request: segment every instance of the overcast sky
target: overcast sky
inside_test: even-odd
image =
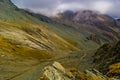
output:
[[[65,10],[85,10],[83,9],[87,10],[90,9],[88,10],[93,10],[98,11],[104,14],[108,14],[114,17],[120,17],[120,0],[12,0],[18,7],[32,10],[32,11],[48,15],[53,15],[59,12],[61,12]]]

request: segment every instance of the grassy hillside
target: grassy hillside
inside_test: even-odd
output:
[[[71,43],[67,41],[63,38],[51,30],[47,28],[48,26],[44,23],[43,23],[34,17],[30,15],[23,10],[19,9],[9,0],[0,0],[0,80],[10,80],[15,77],[20,75],[27,71],[31,70],[32,68],[33,67],[39,64],[43,61],[47,60],[63,54],[63,53],[76,50],[79,50],[76,46]]]

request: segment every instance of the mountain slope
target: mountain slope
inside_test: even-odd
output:
[[[38,14],[37,14],[30,12],[26,11],[26,14],[27,12],[29,16],[30,15],[34,17],[35,17],[41,21],[42,21],[42,23],[47,25],[47,28],[53,31],[63,38],[67,41],[71,43],[76,46],[82,50],[86,50],[86,49],[90,50],[93,49],[91,50],[98,48],[99,46],[100,45],[95,42],[91,41],[86,41],[86,36],[85,36],[82,34],[77,30],[71,26],[70,26],[66,24],[64,24],[48,17]]]
[[[111,43],[105,44],[100,48],[99,48],[93,57],[94,57],[94,59],[93,63],[95,64],[96,68],[97,68],[102,72],[105,74],[106,74],[106,72],[109,76],[111,74],[107,73],[108,71],[111,70],[110,72],[112,75],[110,76],[117,76],[115,75],[119,76],[120,72],[119,74],[119,67],[118,63],[120,62],[119,55],[120,57],[120,41],[119,41],[115,43]],[[118,71],[118,73],[114,73],[114,71]],[[112,73],[113,71],[113,74]]]
[[[46,24],[40,21],[36,18],[30,15],[23,10],[19,9],[9,0],[0,0],[0,70],[0,80],[8,80],[13,78],[31,69],[31,67],[37,66],[39,64],[46,60],[51,59],[60,55],[61,57],[64,53],[66,54],[70,51],[79,50],[76,46],[67,41],[60,36],[56,34],[56,33],[49,29],[48,29]],[[66,51],[67,53],[65,53]]]

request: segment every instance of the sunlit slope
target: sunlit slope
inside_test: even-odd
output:
[[[91,16],[91,11],[87,11],[85,13],[81,13],[79,12],[75,15],[73,16],[76,16],[72,18],[74,18],[76,22],[73,22],[72,19],[67,20],[70,15],[64,13],[62,14],[66,14],[65,15],[64,19],[61,19],[57,21],[53,19],[47,17],[43,15],[37,14],[32,13],[18,8],[12,3],[11,4],[10,0],[3,0],[0,2],[1,10],[0,17],[2,22],[7,22],[11,24],[12,23],[16,25],[20,24],[25,25],[40,25],[45,26],[51,31],[52,31],[66,41],[71,44],[81,49],[82,50],[93,50],[98,48],[103,44],[107,42],[110,42],[118,40],[120,31],[117,27],[111,27],[115,25],[112,24],[114,20],[106,16],[100,15],[93,13],[95,14],[94,16],[98,18],[94,19],[95,18]],[[84,17],[88,17],[88,20],[86,21],[88,22],[80,23],[86,20],[86,18],[83,18]],[[80,21],[81,22],[77,22],[76,19],[77,15]],[[103,22],[101,21],[105,19],[108,22]],[[86,23],[89,22],[91,22],[91,24],[88,24]],[[86,15],[87,12],[90,14]],[[81,16],[82,14],[83,16],[82,18]],[[96,24],[94,25],[90,25],[92,24]],[[93,20],[90,19],[93,18]],[[101,23],[101,24],[99,23],[100,21]],[[112,23],[108,23],[111,22],[112,22]],[[102,28],[104,29],[99,29]],[[108,24],[110,25],[107,25]]]
[[[54,32],[69,43],[80,48],[81,50],[84,49],[84,50],[87,49],[95,49],[100,45],[95,43],[96,42],[90,41],[86,42],[85,39],[86,41],[86,37],[82,34],[78,32],[78,31],[73,28],[70,27],[66,25],[61,24],[63,23],[58,23],[55,21],[51,21],[51,19],[46,17],[47,16],[40,15],[34,16],[34,14],[32,13],[30,13],[27,11],[19,9],[10,2],[8,1],[10,0],[5,0],[7,1],[3,0],[5,1],[0,3],[1,4],[0,6],[1,8],[0,19],[1,17],[0,21],[3,22],[10,23],[11,27],[12,26],[11,24],[19,26],[23,25],[23,28],[25,24],[26,25],[28,26],[28,24],[31,25],[31,24],[34,25],[34,24],[41,25],[41,23],[43,27],[43,25],[45,26],[50,30],[52,30]],[[29,30],[28,28],[27,32]],[[59,43],[59,42],[60,41],[56,42]],[[54,40],[56,41],[55,38]],[[29,27],[31,27],[30,25]],[[34,32],[33,30],[32,32]]]

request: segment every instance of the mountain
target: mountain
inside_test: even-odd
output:
[[[59,17],[67,21],[69,20],[73,22],[73,23],[84,24],[90,25],[94,27],[97,27],[101,29],[105,29],[103,28],[107,26],[112,27],[118,27],[116,23],[116,20],[109,16],[104,14],[102,14],[98,12],[88,10],[78,11],[75,12],[71,11],[67,10],[69,11],[66,11],[62,13],[58,13],[58,19]]]
[[[112,18],[106,15],[104,16],[103,14],[99,14],[92,11],[85,11],[88,12],[92,12],[90,13],[89,14],[89,15],[82,13],[84,15],[80,15],[82,16],[85,15],[83,16],[94,18],[94,21],[93,19],[89,20],[87,20],[87,23],[83,21],[83,23],[77,21],[73,21],[73,16],[74,14],[74,18],[77,13],[76,11],[76,13],[71,11],[67,11],[63,13],[59,13],[57,17],[54,17],[51,19],[45,16],[43,18],[43,15],[30,13],[28,14],[31,15],[35,17],[41,21],[42,21],[48,25],[52,24],[48,28],[52,30],[62,37],[68,41],[73,43],[75,45],[82,50],[91,50],[99,47],[103,44],[107,42],[110,42],[118,40],[120,37],[119,35],[120,31],[119,27],[115,20]],[[106,22],[101,21],[98,19],[97,21],[96,18],[92,17],[92,15],[95,15],[96,13],[96,17],[100,17],[106,20]],[[95,25],[88,24],[87,25],[88,21],[89,23],[93,23]],[[83,19],[79,17],[78,17],[81,21],[83,20],[85,19]],[[98,25],[101,24],[100,26]],[[111,26],[113,27],[108,27]],[[77,37],[75,36],[78,35]],[[81,12],[77,12],[79,13]],[[95,14],[92,14],[93,13]]]
[[[30,12],[27,11],[25,12],[34,17],[35,17],[49,26],[47,27],[52,30],[63,38],[76,46],[82,50],[89,50],[96,49],[106,42],[110,42],[119,40],[120,37],[119,32],[120,34],[120,29],[117,21],[111,17],[107,15],[104,15],[96,12],[85,10],[87,11],[76,12],[70,11],[66,11],[63,13],[59,13],[57,17],[53,17],[52,19],[48,17],[38,14],[37,14]],[[103,18],[104,21],[105,19],[105,22],[100,20]],[[78,17],[79,21],[77,21],[76,17],[77,19]],[[85,17],[89,17],[85,19]],[[75,36],[78,35],[77,37]],[[88,24],[89,23],[91,24]]]
[[[66,24],[68,24],[72,26],[76,29],[80,31],[79,32],[83,33],[84,35],[87,34],[85,35],[91,35],[89,34],[86,33],[91,33],[92,36],[92,32],[94,36],[95,35],[96,35],[100,41],[104,42],[116,40],[120,38],[120,36],[118,34],[120,33],[119,29],[120,31],[120,29],[119,25],[118,25],[116,20],[111,17],[107,15],[101,14],[100,13],[88,10],[74,12],[72,11],[67,10],[69,11],[66,11],[62,13],[58,13],[58,16],[54,18],[57,20]],[[87,36],[89,37],[91,36]],[[113,37],[114,36],[116,37]]]

